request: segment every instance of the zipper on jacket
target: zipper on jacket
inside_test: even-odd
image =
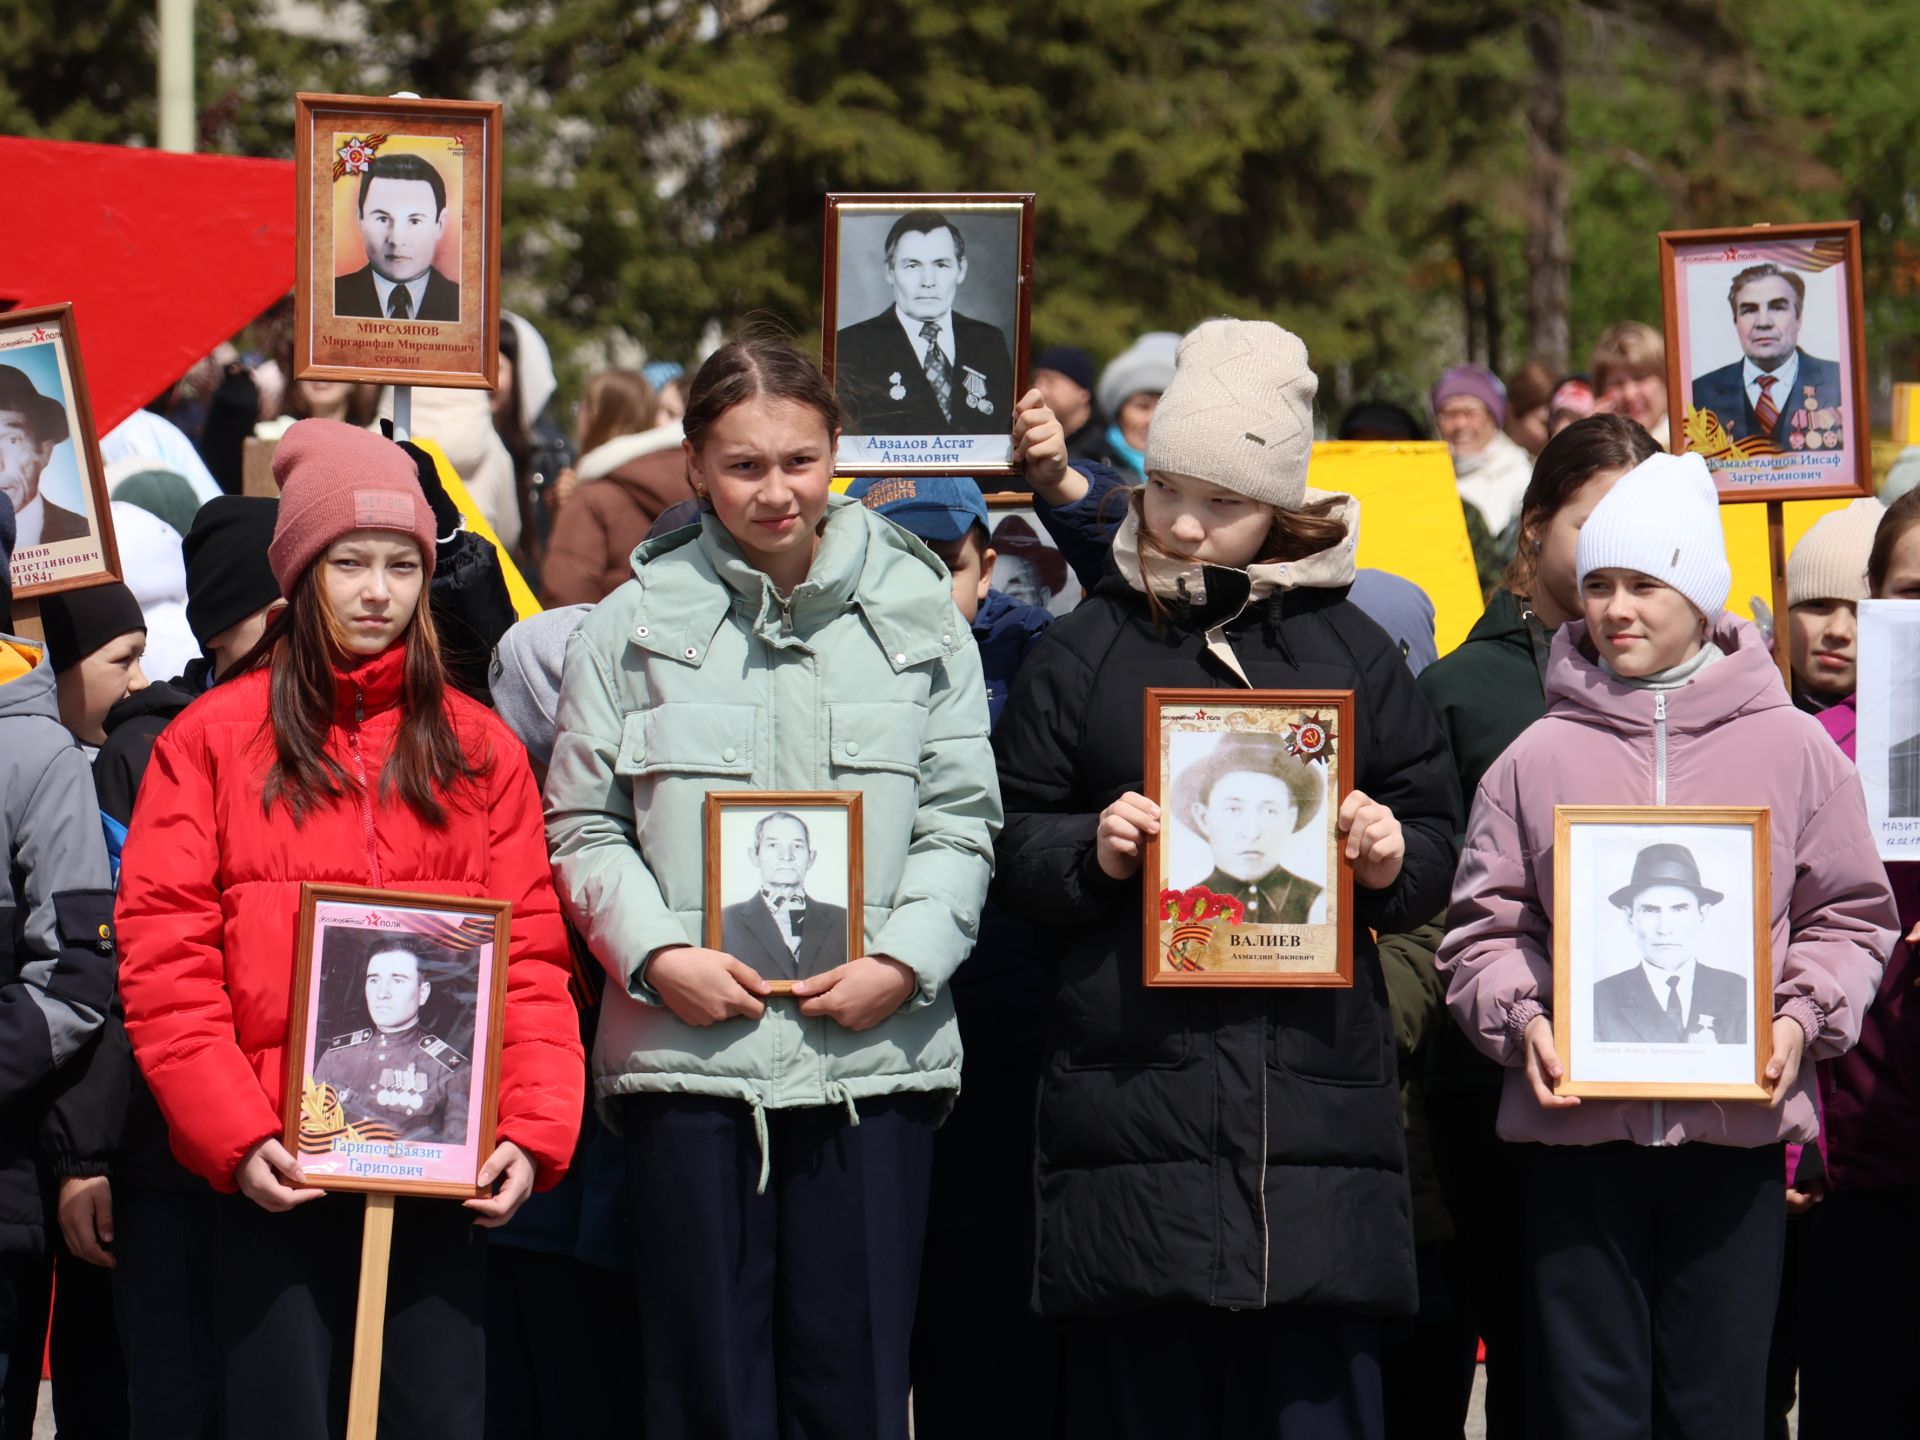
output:
[[[376,850],[372,797],[360,742],[360,727],[364,722],[364,693],[357,689],[355,693],[354,724],[347,737],[349,754],[360,791],[360,805],[371,886],[379,889],[382,884]]]
[[[1665,691],[1655,691],[1654,733],[1655,759],[1655,805],[1665,805],[1668,773],[1667,726]],[[1651,1144],[1664,1147],[1667,1143],[1664,1131],[1664,1102],[1656,1098],[1653,1103],[1653,1138]]]

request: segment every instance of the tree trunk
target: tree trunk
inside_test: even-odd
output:
[[[1558,377],[1569,370],[1570,240],[1571,183],[1567,155],[1565,33],[1563,14],[1548,9],[1531,14],[1524,29],[1534,74],[1527,101],[1531,190],[1534,200],[1526,242],[1528,272],[1527,315],[1530,357]]]

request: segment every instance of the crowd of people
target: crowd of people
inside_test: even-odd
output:
[[[1698,457],[1669,455],[1661,338],[1640,324],[1607,330],[1585,375],[1447,369],[1423,413],[1369,398],[1328,424],[1305,346],[1277,325],[1224,319],[1141,337],[1101,368],[1074,346],[1039,348],[1009,424],[1021,487],[1081,602],[1062,616],[996,588],[992,517],[973,479],[920,474],[831,485],[842,408],[816,364],[783,338],[743,333],[697,365],[607,370],[584,382],[569,434],[554,421],[555,369],[534,325],[505,316],[498,392],[415,391],[412,442],[392,439],[392,398],[230,349],[103,441],[127,580],[41,599],[42,641],[0,637],[0,803],[15,909],[0,992],[0,1435],[29,1435],[50,1323],[53,1408],[62,1437],[332,1437],[345,1429],[362,1205],[304,1182],[281,1128],[301,885],[311,881],[511,900],[495,1144],[474,1199],[397,1201],[380,1406],[381,1435],[736,1437],[1460,1437],[1483,1343],[1489,1437],[1781,1436],[1881,1436],[1911,1424],[1920,1049],[1909,1023],[1920,883],[1878,859],[1853,758],[1856,604],[1920,595],[1920,495],[1860,501],[1816,524],[1789,559],[1785,685],[1765,633],[1727,610],[1730,573],[1712,482]],[[1556,805],[1766,806],[1772,815],[1772,1013],[1757,1027],[1769,1100],[1718,1103],[1570,1098],[1552,1032]],[[1332,818],[1355,889],[1351,988],[1149,989],[1141,979],[1143,853],[1168,816],[1145,792],[1145,688],[1352,691],[1354,768]],[[784,983],[707,938],[706,800],[720,790],[859,793],[865,856],[847,958]],[[1488,599],[1466,642],[1436,659],[1431,605],[1406,579],[1355,569],[1360,503],[1307,485],[1315,429],[1347,439],[1446,441]],[[761,889],[769,953],[794,955],[833,918],[788,877]],[[249,439],[270,441],[277,498],[241,494]],[[805,821],[778,813],[753,838],[813,855]],[[503,553],[550,607],[515,615]]]

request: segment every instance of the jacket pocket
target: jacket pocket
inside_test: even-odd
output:
[[[615,764],[616,774],[635,777],[663,774],[750,778],[753,772],[759,710],[757,706],[692,702],[675,702],[626,715],[623,723],[621,745]]]
[[[835,769],[900,774],[918,778],[927,718],[923,706],[907,702],[849,702],[829,704],[830,763]]]
[[[1336,1085],[1375,1086],[1385,1081],[1388,1038],[1370,994],[1358,989],[1350,991],[1291,992],[1278,997],[1274,1028],[1274,1054],[1279,1067],[1306,1080]]]

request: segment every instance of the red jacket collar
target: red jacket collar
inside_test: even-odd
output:
[[[336,664],[334,668],[335,686],[335,718],[342,722],[363,720],[398,703],[403,685],[405,669],[406,642],[404,634],[383,652],[349,666]]]

